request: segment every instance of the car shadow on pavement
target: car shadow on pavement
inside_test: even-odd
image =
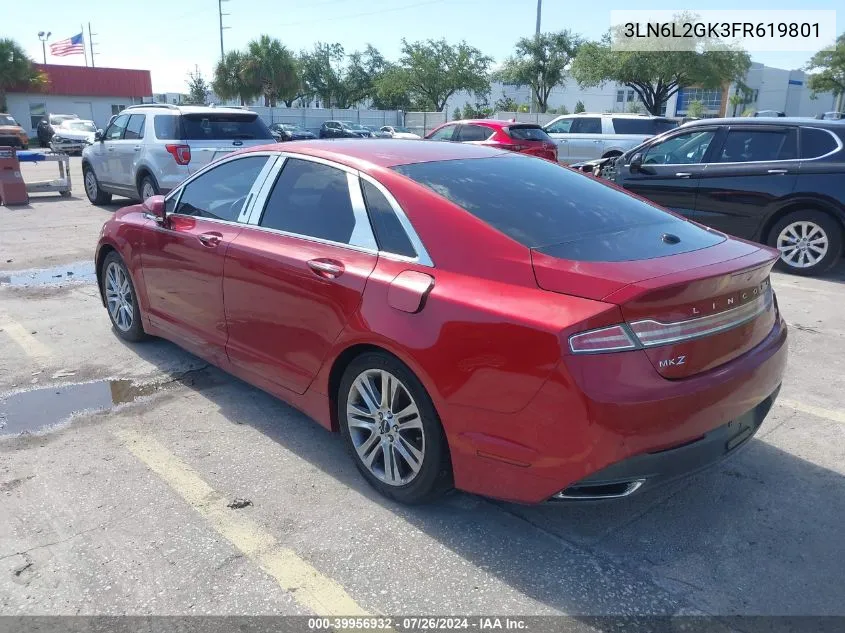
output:
[[[534,600],[571,615],[590,615],[702,613],[720,615],[845,615],[841,590],[845,583],[845,539],[841,530],[845,513],[845,477],[755,438],[733,458],[700,474],[627,499],[599,503],[520,506],[456,492],[433,504],[408,507],[386,499],[370,488],[357,471],[340,435],[330,433],[288,405],[214,368],[206,370],[214,375],[202,392],[231,423],[250,425],[336,480],[397,515],[462,558]],[[167,342],[131,347],[153,363],[172,366],[173,355],[191,356]],[[815,440],[811,429],[801,430],[800,416],[780,422],[801,432],[801,450]],[[780,428],[771,418],[763,425],[761,435],[774,437]]]

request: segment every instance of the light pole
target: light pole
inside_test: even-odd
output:
[[[42,44],[43,62],[46,65],[46,42],[49,38],[51,36],[51,32],[40,31],[38,33],[38,37]]]
[[[535,35],[535,40],[539,41],[539,38],[541,30],[541,22],[542,0],[537,0],[536,24]],[[539,111],[539,95],[536,89],[532,89],[532,102],[529,111],[533,113],[535,104],[538,106],[537,109]],[[538,83],[540,77],[538,75]]]

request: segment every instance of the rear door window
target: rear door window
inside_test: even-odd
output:
[[[484,126],[476,125],[461,125],[458,130],[457,141],[464,142],[483,141],[489,138],[493,134],[493,130]]]
[[[797,146],[797,136],[795,128],[786,128],[752,129],[729,129],[725,141],[714,162],[723,163],[776,161],[794,159],[798,157]]]
[[[394,169],[437,193],[521,244],[560,258],[587,261],[622,261],[660,256],[700,249],[725,240],[723,236],[710,232],[595,180],[547,161],[538,161],[526,156],[510,154],[493,158],[427,162],[398,166]],[[682,238],[677,244],[667,245],[660,239],[666,231]]]
[[[132,139],[134,140],[143,139],[145,123],[145,115],[138,114],[131,115],[124,135],[124,139]]]
[[[678,123],[674,121],[661,119],[651,119],[644,117],[619,117],[612,119],[613,126],[615,133],[620,134],[642,135],[655,136],[663,133],[677,127]]]
[[[247,196],[260,172],[268,160],[268,156],[249,156],[225,162],[205,172],[187,184],[179,199],[175,212],[179,214],[229,221],[237,221]]]
[[[835,151],[838,145],[833,136],[825,130],[816,128],[801,128],[800,132],[801,138],[801,159],[809,159],[821,157]]]
[[[601,119],[597,117],[580,117],[574,119],[570,131],[571,133],[592,134],[601,134],[602,130]]]
[[[182,123],[185,140],[191,141],[236,140],[273,140],[270,130],[256,114],[212,114],[208,113],[196,114],[182,114]]]

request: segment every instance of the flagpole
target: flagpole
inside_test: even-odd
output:
[[[87,68],[88,66],[88,56],[85,44],[86,44],[86,40],[84,34],[84,25],[81,24],[80,26],[83,39],[83,51],[85,59],[85,64]]]
[[[95,67],[94,56],[93,42],[90,22],[88,22],[88,29],[89,37],[88,41],[90,49],[91,56],[91,67]]]

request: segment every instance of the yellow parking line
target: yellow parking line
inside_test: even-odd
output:
[[[295,600],[319,616],[364,616],[370,615],[349,596],[340,584],[321,573],[291,550],[281,546],[274,536],[242,513],[227,508],[225,498],[213,489],[191,468],[154,439],[131,430],[119,430],[114,434],[124,441],[127,449],[161,478],[193,508],[209,522],[215,530],[278,582],[284,590],[292,592]]]
[[[20,324],[7,318],[0,326],[0,327],[29,357],[42,358],[52,355],[49,347],[37,339],[25,328]]]
[[[799,412],[805,413],[841,424],[845,424],[845,412],[823,408],[795,401],[784,399],[778,399],[776,403]]]

